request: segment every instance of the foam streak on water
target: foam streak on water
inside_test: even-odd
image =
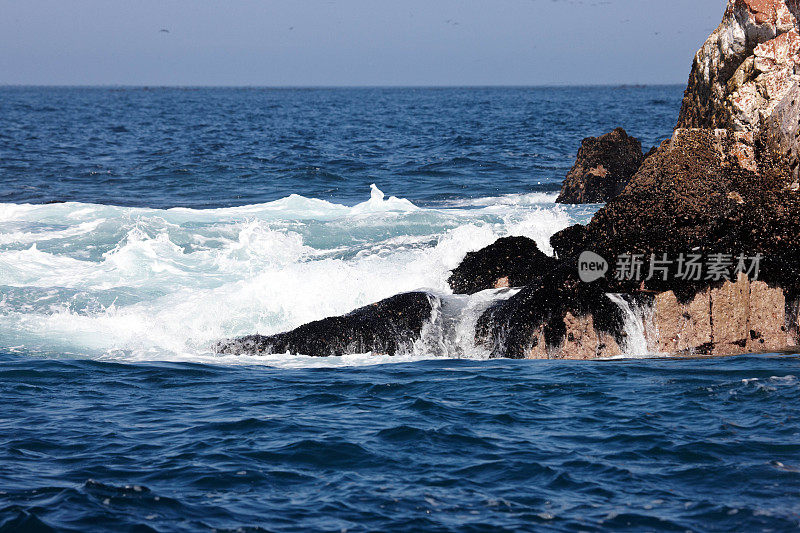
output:
[[[550,253],[549,236],[576,221],[584,221],[592,210],[581,209],[570,212],[543,195],[489,198],[469,206],[421,209],[405,199],[387,197],[374,185],[369,200],[350,206],[293,195],[274,202],[240,207],[200,210],[181,208],[163,210],[76,203],[48,205],[0,204],[0,348],[41,355],[163,360],[221,360],[209,350],[215,340],[252,333],[273,334],[410,290],[427,289],[444,297],[451,294],[445,279],[468,251],[480,249],[503,235],[526,235],[536,240],[542,250]],[[475,321],[494,296],[484,295],[472,298],[446,297],[443,314],[414,352],[417,357],[442,356],[485,357],[470,344]]]

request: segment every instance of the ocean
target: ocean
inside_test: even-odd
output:
[[[302,531],[737,530],[780,531],[800,528],[800,386],[797,354],[748,355],[730,358],[667,359],[632,341],[621,359],[591,362],[490,360],[470,335],[480,311],[503,293],[452,296],[445,280],[464,255],[507,235],[527,235],[548,253],[550,235],[572,224],[587,222],[600,206],[563,206],[553,203],[582,139],[622,126],[648,149],[672,135],[684,88],[665,87],[268,89],[252,88],[0,88],[0,402],[0,531]],[[220,339],[255,333],[273,334],[421,287],[442,296],[444,321],[428,329],[412,350],[394,357],[359,353],[335,358],[217,355],[211,348]]]

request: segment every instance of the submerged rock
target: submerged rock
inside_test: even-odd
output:
[[[620,194],[640,166],[644,158],[640,141],[633,137],[628,136],[624,129],[618,128],[611,132],[596,138],[590,137],[583,140],[574,165],[567,175],[557,202],[577,204],[584,203],[603,203]]]
[[[478,251],[468,253],[458,267],[453,270],[447,281],[455,294],[472,294],[488,289],[525,286],[551,270],[555,264],[555,260],[540,251],[534,240],[524,237],[505,237],[498,240],[493,244]]]
[[[410,350],[416,340],[420,338],[422,328],[431,318],[434,296],[421,292],[412,292],[398,295],[355,310],[343,316],[327,318],[301,326],[289,332],[269,336],[253,335],[219,343],[216,347],[216,353],[256,355],[278,353],[287,353],[321,357],[370,352],[391,355]]]

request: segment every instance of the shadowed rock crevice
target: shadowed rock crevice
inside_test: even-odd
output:
[[[790,337],[790,340],[796,345],[800,345],[800,299],[792,301],[787,300],[786,305],[786,327]]]

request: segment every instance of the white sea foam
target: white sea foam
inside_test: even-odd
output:
[[[133,360],[177,360],[279,364],[287,365],[375,363],[383,359],[359,354],[325,361],[300,356],[238,357],[214,355],[210,348],[216,340],[252,333],[269,334],[284,331],[313,320],[342,313],[401,292],[425,288],[444,296],[441,321],[433,321],[409,358],[442,357],[486,357],[472,342],[472,332],[479,313],[494,299],[509,296],[494,291],[468,298],[452,296],[445,279],[468,251],[477,250],[504,235],[528,235],[549,253],[549,236],[581,218],[548,198],[523,194],[516,202],[507,197],[475,201],[472,208],[423,209],[402,198],[387,197],[374,185],[369,199],[353,207],[294,195],[274,202],[238,207],[202,210],[182,208],[162,210],[75,203],[40,205],[0,204],[0,349],[54,356],[64,355]]]
[[[625,299],[622,295],[610,293],[608,297],[621,311],[623,315],[623,330],[626,338],[621,347],[623,354],[620,358],[640,358],[660,355],[648,344],[648,338],[652,339],[657,338],[657,332],[653,331],[654,326],[649,315],[653,311],[649,307],[636,305]]]

